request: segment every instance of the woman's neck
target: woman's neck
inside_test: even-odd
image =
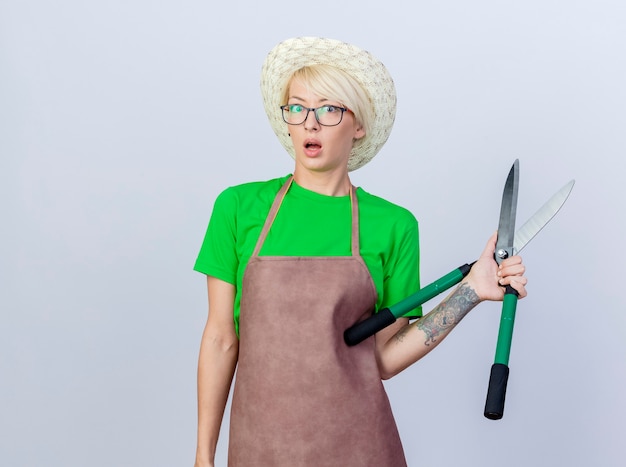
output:
[[[347,172],[317,172],[305,170],[299,170],[297,166],[294,172],[294,181],[300,186],[311,191],[328,196],[345,196],[349,194],[352,185]]]

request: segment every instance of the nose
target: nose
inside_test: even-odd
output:
[[[310,108],[303,124],[305,129],[308,130],[315,130],[319,129],[319,123],[316,118],[315,114],[315,110],[311,109]]]

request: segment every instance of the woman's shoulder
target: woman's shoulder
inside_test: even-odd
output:
[[[386,218],[388,222],[392,220],[409,225],[416,225],[417,221],[413,213],[406,208],[379,196],[370,193],[359,187],[357,190],[357,194],[361,211],[366,215],[370,215],[375,218]]]
[[[289,175],[264,181],[253,181],[227,187],[218,196],[218,201],[225,202],[245,203],[261,201],[265,200],[266,198],[273,199],[280,188],[291,175]]]

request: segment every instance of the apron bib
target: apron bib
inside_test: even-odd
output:
[[[343,341],[343,330],[372,313],[378,296],[373,281],[359,251],[358,206],[355,187],[351,187],[352,225],[352,257],[307,257],[259,256],[260,250],[293,178],[290,178],[277,194],[244,275],[241,302],[239,357],[231,411],[229,446],[229,467],[405,467],[406,462],[389,402],[381,381],[376,361],[373,336],[355,347],[348,347]]]

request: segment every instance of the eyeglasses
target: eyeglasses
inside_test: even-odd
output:
[[[340,124],[342,120],[344,112],[349,111],[349,109],[333,105],[326,105],[316,108],[307,108],[299,104],[288,104],[280,107],[282,110],[282,116],[284,121],[290,125],[299,125],[304,123],[308,117],[309,112],[313,111],[316,119],[319,124],[323,126],[335,126]]]

